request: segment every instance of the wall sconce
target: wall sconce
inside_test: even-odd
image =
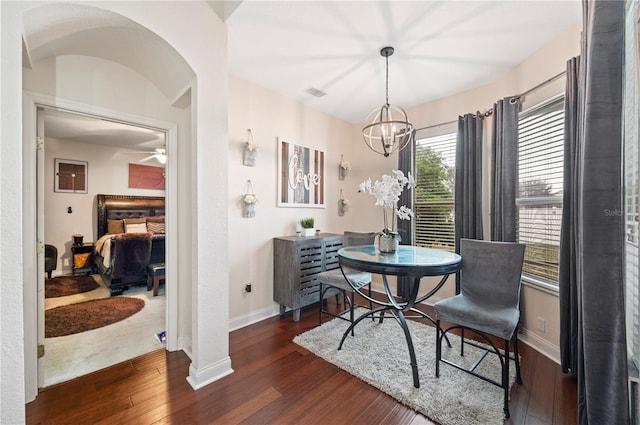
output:
[[[257,202],[257,198],[253,191],[251,180],[247,180],[247,189],[246,193],[242,196],[243,206],[243,217],[247,218],[251,218],[255,217],[255,205]]]
[[[343,159],[343,155],[341,155],[341,160],[339,166],[339,180],[344,180],[346,176],[351,169],[351,164]]]
[[[338,203],[338,215],[343,217],[348,209],[349,201],[346,199],[344,199],[342,188],[340,191],[340,197]]]
[[[252,135],[251,129],[247,129],[248,133],[247,140],[244,145],[243,152],[243,165],[250,166],[255,166],[257,157],[257,146],[254,141]]]

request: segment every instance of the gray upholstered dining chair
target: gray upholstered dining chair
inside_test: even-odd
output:
[[[454,296],[435,303],[437,333],[436,344],[436,376],[439,377],[440,362],[446,363],[504,389],[504,414],[509,418],[509,364],[511,359],[515,360],[517,383],[522,384],[519,360],[517,331],[520,315],[519,305],[521,284],[521,278],[525,248],[523,244],[508,242],[495,242],[465,239],[460,240],[460,254],[462,258],[460,273],[460,293]],[[459,355],[464,356],[464,345],[469,344],[484,349],[481,359],[468,368],[461,366],[450,360],[442,358],[442,340],[452,329],[460,329],[461,337],[461,351]],[[499,358],[502,366],[501,383],[475,372],[476,369],[488,351],[493,351]],[[490,349],[463,338],[465,328],[473,331],[487,343]],[[493,341],[492,336],[503,340],[502,352]],[[513,339],[514,356],[510,357],[510,343]],[[450,323],[445,330],[442,325],[444,321]]]
[[[320,299],[319,297],[319,323],[322,324],[323,314],[326,314],[341,319],[353,322],[354,318],[354,310],[358,306],[355,302],[355,292],[353,288],[345,278],[349,279],[353,286],[359,289],[368,285],[368,295],[371,296],[371,274],[345,267],[318,273]],[[362,233],[345,231],[343,238],[343,247],[374,244],[376,233],[374,232]],[[333,313],[324,309],[324,298],[332,295],[336,293],[336,300],[341,293],[346,307],[348,303],[349,318],[344,317],[346,309],[338,313]],[[372,308],[370,301],[369,308]]]

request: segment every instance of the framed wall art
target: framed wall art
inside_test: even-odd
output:
[[[151,189],[160,190],[165,190],[165,171],[164,167],[160,167],[143,165],[130,163],[129,166],[129,188]]]
[[[88,162],[84,161],[61,159],[56,158],[54,163],[55,169],[54,182],[54,191],[64,193],[88,193]]]
[[[278,196],[277,207],[306,207],[325,208],[325,152],[317,148],[301,145],[284,138],[278,138]]]

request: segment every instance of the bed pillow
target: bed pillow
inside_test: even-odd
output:
[[[152,216],[146,218],[147,223],[151,223],[149,222],[156,223],[165,223],[165,216]]]
[[[147,222],[147,230],[155,234],[164,234],[165,232],[165,223],[159,223],[148,221]]]
[[[111,234],[115,234],[124,233],[124,220],[114,220],[108,219],[110,220],[107,220],[108,227],[107,229],[107,233]]]
[[[147,222],[145,217],[138,217],[136,218],[124,218],[125,224],[138,224]]]
[[[125,221],[125,232],[128,233],[146,233],[148,232],[146,223],[145,222],[139,223],[130,223],[127,221]]]

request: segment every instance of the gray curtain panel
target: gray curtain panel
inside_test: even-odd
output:
[[[563,182],[564,186],[559,259],[559,289],[560,311],[560,344],[561,366],[563,372],[570,372],[575,376],[578,363],[578,330],[577,263],[578,257],[577,252],[578,218],[577,211],[578,199],[577,195],[579,178],[578,173],[579,168],[578,139],[580,130],[578,117],[579,105],[579,93],[580,57],[571,59],[567,62],[564,117],[565,121],[564,138],[564,165]]]
[[[413,166],[414,162],[415,140],[415,131],[412,132],[411,140],[407,146],[399,152],[398,161],[398,170],[402,171],[406,176],[409,173],[414,174]],[[412,233],[413,224],[412,220],[398,220],[397,225],[398,231],[401,237],[401,244],[406,245],[412,245],[413,241],[413,231]],[[404,205],[412,209],[413,209],[413,189],[411,190],[404,190],[401,194],[399,202],[399,205]]]
[[[624,1],[591,0],[583,2],[583,27],[576,128],[575,155],[570,187],[565,186],[565,192],[570,191],[571,212],[567,220],[573,220],[567,230],[563,228],[562,279],[560,283],[562,289],[561,316],[565,330],[561,340],[564,363],[563,368],[571,369],[578,381],[578,423],[583,424],[629,424],[627,358],[624,299],[624,249],[622,107],[623,81]],[[571,336],[571,323],[575,319],[577,327],[577,347]],[[571,275],[571,261],[575,261],[575,280]],[[570,306],[573,301],[576,305],[575,310]]]
[[[406,147],[399,152],[398,163],[398,169],[407,175],[410,171],[414,175],[415,129],[412,133],[412,140]],[[402,239],[400,243],[403,245],[413,245],[413,220],[398,220],[397,228]],[[413,283],[412,279],[408,277],[399,276],[397,282],[397,294],[401,297],[408,298],[410,294]],[[404,190],[400,197],[399,205],[405,205],[413,210],[413,190]]]
[[[517,96],[500,100],[493,107],[492,149],[491,196],[491,240],[497,241],[516,242],[516,194],[518,170],[517,166],[518,142],[518,113],[521,105]]]
[[[454,205],[455,217],[454,224],[455,252],[460,253],[460,238],[477,239],[483,239],[482,214],[482,146],[484,117],[479,111],[476,114],[469,114],[459,117],[456,144],[455,182],[454,197]],[[460,285],[459,274],[456,274],[456,293],[459,292]]]
[[[483,239],[482,216],[482,145],[484,118],[481,112],[475,114],[468,114],[458,119],[458,128],[456,142],[456,152],[454,205],[455,209],[455,251],[459,253],[459,242],[461,238],[476,239]]]

